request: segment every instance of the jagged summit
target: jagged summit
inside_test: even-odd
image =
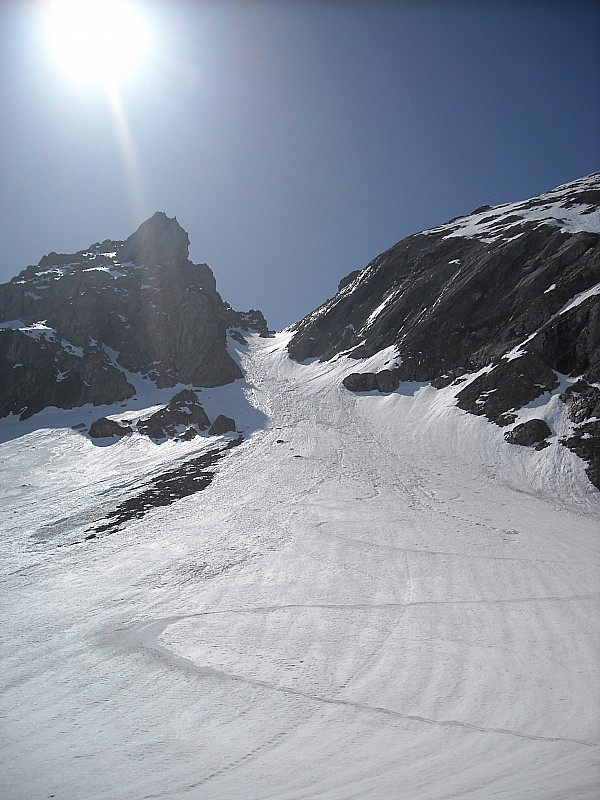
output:
[[[125,267],[133,265],[160,266],[181,266],[189,264],[189,237],[175,217],[169,218],[164,211],[157,211],[140,225],[137,230],[125,240],[105,239],[73,254],[64,254],[52,252],[42,257],[37,266],[30,266],[11,281],[16,283],[21,279],[30,277],[41,270],[61,268],[62,274],[81,268],[99,268],[103,266],[115,266]]]
[[[120,256],[125,261],[137,262],[152,265],[174,266],[186,262],[189,257],[189,236],[177,221],[176,217],[170,218],[164,212],[159,211],[140,225],[136,232],[130,236],[123,244]]]
[[[28,417],[50,404],[60,407],[116,402],[136,394],[127,373],[138,373],[153,380],[158,387],[171,387],[179,383],[204,387],[227,384],[241,377],[241,370],[227,350],[226,338],[229,327],[249,328],[247,315],[233,311],[217,292],[215,277],[207,264],[193,264],[189,259],[189,236],[176,220],[158,211],[124,241],[105,239],[73,254],[48,253],[36,266],[29,266],[8,283],[0,286],[0,371],[8,377],[0,390],[0,417],[13,412]],[[267,322],[255,315],[265,334]]]

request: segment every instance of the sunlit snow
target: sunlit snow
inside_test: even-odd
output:
[[[70,426],[110,409],[48,410],[22,424],[13,418],[0,421],[2,514],[2,744],[0,792],[11,800],[54,797],[90,800],[164,798],[199,800],[398,800],[517,800],[594,800],[599,796],[599,495],[586,478],[582,461],[555,442],[541,451],[506,444],[500,428],[454,407],[454,394],[462,388],[404,384],[393,395],[353,395],[340,385],[346,373],[376,367],[342,357],[331,363],[296,364],[286,357],[284,334],[272,339],[252,338],[247,352],[239,347],[248,379],[199,394],[208,412],[234,415],[246,439],[221,461],[208,489],[150,513],[115,533],[84,542],[83,533],[149,476],[211,446],[211,437],[158,445],[136,433],[101,448]],[[540,400],[536,409],[559,435],[565,409],[555,393]],[[127,415],[139,397],[111,410]]]
[[[518,238],[521,234],[518,227],[528,222],[537,222],[550,225],[568,233],[587,232],[600,233],[600,208],[587,203],[574,203],[571,199],[576,192],[597,189],[598,183],[598,172],[564,185],[531,200],[489,207],[482,211],[468,215],[423,232],[424,235],[444,232],[445,238],[456,237],[476,238],[486,242],[493,242],[502,238],[505,242]]]

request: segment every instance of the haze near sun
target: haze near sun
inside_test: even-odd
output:
[[[68,79],[77,84],[91,85],[112,88],[131,76],[141,67],[150,47],[151,40],[150,29],[138,5],[126,0],[50,0],[47,6],[47,31],[51,48],[58,63]]]

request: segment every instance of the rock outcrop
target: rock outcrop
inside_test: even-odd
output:
[[[513,429],[505,433],[505,438],[507,442],[522,446],[528,446],[537,445],[539,448],[552,433],[551,429],[545,421],[541,419],[531,419],[514,427]]]
[[[430,382],[438,388],[466,383],[457,394],[457,405],[473,414],[483,415],[501,426],[516,422],[519,410],[538,398],[557,391],[562,377],[584,380],[590,386],[600,381],[600,172],[527,201],[496,207],[485,206],[439,227],[406,238],[340,282],[338,294],[298,324],[288,346],[291,357],[299,361],[309,358],[329,359],[341,353],[357,359],[371,357],[386,348],[394,348],[399,365],[389,385],[393,392],[396,380]],[[590,477],[599,487],[600,464],[594,468],[596,435],[593,402],[573,399],[570,411],[583,418],[576,425],[587,424],[584,432],[562,440],[586,460]],[[353,391],[383,390],[372,377],[350,375],[343,383]]]
[[[116,421],[103,417],[94,421],[90,427],[89,434],[91,438],[112,438],[116,437],[120,438],[132,432],[133,429],[128,425],[122,425]]]
[[[195,392],[191,390],[183,390],[174,396],[166,406],[156,412],[146,419],[137,423],[137,430],[153,439],[173,438],[177,435],[188,439],[208,429],[210,425],[210,421]]]
[[[267,336],[268,327],[260,311],[236,312],[220,298],[212,270],[205,264],[193,264],[189,259],[189,237],[177,221],[158,211],[125,241],[105,240],[73,254],[48,253],[36,266],[29,266],[7,284],[0,285],[0,373],[8,378],[0,384],[0,417],[14,412],[25,418],[50,405],[69,408],[88,403],[98,405],[124,400],[136,394],[130,373],[137,373],[152,379],[160,389],[181,384],[210,387],[231,383],[243,375],[226,348],[227,329],[256,330]]]
[[[184,389],[173,396],[167,404],[150,415],[136,420],[129,413],[127,421],[117,421],[103,417],[94,421],[90,427],[89,434],[92,439],[121,437],[134,432],[148,437],[157,442],[173,439],[177,441],[188,441],[208,430],[208,436],[220,436],[237,430],[235,420],[221,414],[211,423],[195,391],[188,389]],[[85,424],[79,428],[85,430]]]
[[[344,378],[343,384],[349,391],[360,392],[378,391],[384,393],[389,393],[396,390],[400,383],[397,370],[382,370],[376,373],[352,373]]]
[[[103,350],[94,348],[84,353],[57,338],[54,331],[44,327],[34,325],[24,329],[0,329],[0,373],[3,377],[0,383],[0,418],[12,413],[20,415],[20,419],[26,419],[48,406],[67,408],[93,403],[99,405],[128,399],[135,394],[135,390],[122,371],[116,368]]]
[[[513,360],[502,360],[488,372],[483,373],[458,394],[457,401],[458,406],[477,415],[483,415],[500,425],[510,424],[515,418],[512,412],[544,394],[560,386],[556,374],[540,356],[535,353],[527,352],[522,356]]]

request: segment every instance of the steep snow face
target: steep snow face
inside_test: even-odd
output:
[[[219,462],[215,479],[206,490],[133,521],[115,533],[84,541],[85,529],[132,492],[141,479],[203,452],[208,440],[158,446],[139,436],[100,449],[69,427],[83,412],[47,412],[47,428],[0,420],[2,509],[2,692],[4,703],[0,788],[9,800],[49,797],[126,800],[154,797],[200,800],[394,799],[400,794],[414,800],[595,799],[598,795],[599,700],[599,501],[577,456],[561,447],[535,451],[506,444],[500,429],[454,406],[455,386],[437,391],[425,384],[405,383],[392,395],[353,395],[340,382],[358,363],[344,356],[328,363],[297,364],[287,357],[286,335],[236,346],[248,380],[201,395],[238,416],[247,440]],[[546,398],[557,428],[565,410]]]

